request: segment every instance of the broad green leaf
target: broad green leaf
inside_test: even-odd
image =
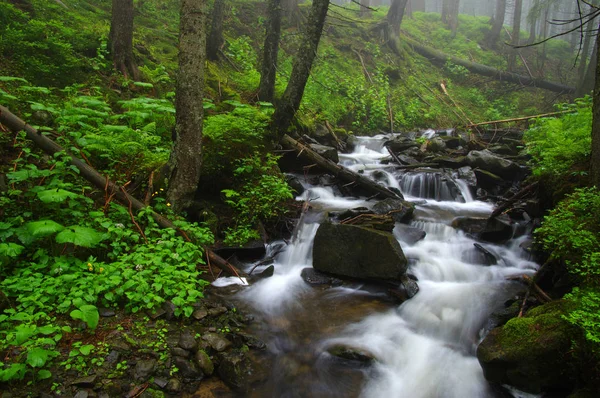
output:
[[[16,328],[16,345],[20,345],[27,341],[30,337],[34,335],[36,330],[36,326],[34,325],[18,325]]]
[[[75,225],[66,228],[56,236],[56,243],[70,243],[77,246],[87,247],[90,248],[95,246],[104,239],[104,235],[91,228]]]
[[[40,380],[44,380],[49,378],[53,375],[52,374],[49,370],[45,369],[41,369],[37,374],[37,379]]]
[[[30,350],[29,351],[27,356],[26,363],[30,365],[31,367],[36,368],[42,367],[46,364],[48,360],[55,352],[47,350],[42,348],[37,347]]]
[[[154,87],[153,84],[144,82],[135,82],[133,83],[135,86],[148,88],[152,88]]]
[[[0,258],[5,257],[9,257],[14,258],[19,256],[23,250],[24,248],[23,246],[13,243],[0,243]]]
[[[17,379],[22,380],[25,375],[27,369],[26,364],[20,363],[13,363],[9,368],[5,369],[0,369],[0,381],[6,382]]]
[[[93,348],[94,350],[94,345],[88,344],[89,345],[84,345],[79,348],[80,351],[83,355],[88,356],[91,352]]]
[[[99,315],[98,311],[96,307],[92,305],[83,305],[77,310],[75,310],[70,313],[70,316],[75,319],[79,319],[85,322],[90,329],[95,330],[98,324],[99,320]]]
[[[5,82],[13,81],[17,81],[25,83],[28,83],[28,81],[22,78],[10,76],[0,76],[0,81]]]
[[[37,195],[40,200],[45,203],[58,203],[63,202],[69,198],[76,198],[78,195],[72,192],[66,190],[60,189],[52,189],[48,190],[45,190],[37,192]]]
[[[54,234],[54,233],[62,231],[64,227],[58,223],[52,220],[43,220],[41,221],[35,221],[25,224],[25,229],[31,236],[36,238],[40,238]]]
[[[47,335],[51,334],[60,329],[56,326],[48,325],[46,325],[38,328],[38,332],[42,334]]]

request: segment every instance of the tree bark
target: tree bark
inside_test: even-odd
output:
[[[585,74],[580,82],[578,89],[576,93],[576,97],[581,97],[586,94],[590,93],[595,84],[596,74],[598,59],[598,42],[595,45]],[[596,42],[598,39],[596,37]]]
[[[138,211],[146,207],[146,205],[131,195],[124,189],[108,179],[86,163],[67,152],[70,157],[70,162],[80,171],[80,175],[99,189],[113,195],[115,199],[125,205],[130,205],[134,210]],[[45,152],[52,156],[57,153],[65,151],[62,147],[13,114],[6,108],[0,105],[0,123],[5,125],[14,132],[25,131],[27,138]],[[204,250],[209,261],[231,275],[247,276],[243,271],[239,270],[205,246]],[[176,226],[168,219],[160,214],[152,211],[151,215],[158,225],[164,228],[172,228],[188,239],[187,234]]]
[[[139,80],[139,71],[135,62],[133,53],[134,7],[133,0],[112,0],[111,21],[111,25],[109,35],[109,46],[114,68],[122,73],[126,78],[130,78],[134,80]]]
[[[207,40],[207,46],[206,55],[208,59],[214,61],[218,60],[218,54],[224,42],[223,33],[223,23],[225,11],[225,0],[215,0],[212,12],[211,28]]]
[[[281,99],[277,104],[273,120],[273,127],[276,133],[285,132],[289,126],[295,114],[299,108],[307,80],[309,76],[312,65],[317,53],[319,43],[326,17],[329,4],[329,0],[313,0],[311,8],[305,28],[301,38],[299,47],[293,63],[291,76],[285,91]]]
[[[596,39],[596,79],[594,87],[593,100],[593,112],[592,135],[591,168],[591,183],[600,189],[600,39]],[[598,34],[600,36],[600,30]]]
[[[484,76],[488,76],[500,81],[503,81],[520,85],[540,88],[555,92],[566,94],[574,93],[576,88],[560,84],[537,79],[527,76],[499,70],[488,66],[467,61],[457,57],[449,55],[428,47],[423,46],[407,38],[404,38],[414,49],[418,53],[427,58],[432,62],[444,65],[449,60],[454,64],[463,66],[470,71]]]
[[[392,2],[387,15],[386,18],[389,26],[391,26],[391,30],[397,38],[399,36],[401,24],[404,16],[408,1],[409,0],[392,0]]]
[[[513,23],[512,37],[511,44],[513,47],[519,45],[520,41],[521,20],[522,12],[522,0],[515,0],[515,5]],[[516,59],[519,50],[515,48],[512,48],[509,55],[508,64],[508,71],[513,72],[516,68]]]
[[[277,61],[280,37],[282,12],[281,9],[281,0],[268,0],[267,11],[267,22],[263,52],[263,58],[259,88],[258,97],[260,101],[273,102],[276,77]]]
[[[448,24],[450,28],[452,34],[452,38],[456,37],[458,26],[458,19],[460,4],[460,0],[449,0],[448,17]]]
[[[281,140],[282,145],[295,150],[303,157],[316,164],[341,180],[345,182],[357,184],[366,191],[374,195],[378,195],[384,198],[404,199],[401,195],[397,194],[380,184],[360,174],[354,172],[329,160],[324,158],[305,145],[295,140],[287,135],[284,135]]]
[[[493,20],[492,26],[487,38],[487,43],[490,48],[496,48],[497,43],[499,39],[504,23],[506,11],[506,0],[496,0],[496,9]]]
[[[442,0],[442,4],[441,19],[443,23],[448,23],[449,5],[449,4],[451,0]]]
[[[179,68],[176,91],[176,136],[169,164],[171,172],[167,194],[167,198],[176,211],[181,211],[190,205],[197,191],[201,172],[202,155],[203,92],[206,43],[205,23],[206,19],[206,2],[202,0],[182,0],[180,16],[179,55]]]

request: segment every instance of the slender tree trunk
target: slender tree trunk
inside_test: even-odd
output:
[[[268,0],[267,17],[267,22],[263,53],[263,58],[259,88],[258,97],[260,101],[273,102],[275,84],[276,80],[277,58],[280,38],[281,24],[281,0]]]
[[[598,58],[598,42],[594,46],[592,54],[585,74],[580,82],[578,89],[575,94],[578,98],[586,94],[590,93],[595,84],[597,66]],[[596,42],[598,39],[596,36]]]
[[[206,50],[206,0],[181,0],[179,47],[179,68],[176,91],[176,135],[170,161],[171,173],[167,195],[168,200],[176,211],[181,211],[188,207],[192,201],[197,191],[201,172],[202,156],[203,93]]]
[[[591,163],[591,181],[596,187],[600,188],[600,57],[600,39],[596,39],[596,79],[594,87],[593,102],[592,142]],[[598,25],[596,22],[595,24],[596,28]],[[600,36],[600,31],[598,35]]]
[[[285,132],[290,124],[296,112],[299,108],[307,80],[309,76],[313,61],[316,56],[320,39],[325,21],[329,4],[329,0],[313,0],[311,8],[305,28],[302,36],[297,54],[294,59],[291,76],[285,91],[281,99],[277,104],[275,113],[273,117],[273,128],[277,134]]]
[[[392,31],[397,38],[400,32],[400,28],[404,15],[408,0],[392,0],[387,16],[388,25],[390,26]]]
[[[218,54],[224,42],[223,33],[223,23],[225,11],[225,0],[215,0],[212,12],[211,29],[207,41],[207,58],[214,61],[218,60]]]
[[[441,19],[443,23],[448,23],[449,5],[449,4],[451,0],[442,0],[442,4]]]
[[[512,37],[511,46],[518,46],[520,42],[521,19],[522,13],[522,4],[523,0],[515,0],[515,5],[513,23]],[[516,60],[518,53],[518,49],[512,48],[509,55],[508,66],[508,70],[513,72],[516,68]]]
[[[133,56],[133,39],[134,17],[134,9],[133,0],[112,0],[111,25],[109,35],[110,50],[114,68],[122,73],[126,78],[130,78],[134,80],[139,80],[139,72]]]
[[[537,28],[536,30],[537,24],[537,18],[533,16],[532,15],[530,22],[529,21],[530,34],[528,39],[527,40],[527,44],[534,44],[537,36]]]
[[[448,24],[450,28],[452,34],[452,38],[456,37],[458,26],[458,18],[460,6],[460,0],[449,0],[448,15]]]
[[[506,0],[497,0],[496,5],[496,9],[493,20],[492,26],[488,36],[488,46],[492,48],[496,48],[497,43],[499,39],[504,23],[506,11]]]

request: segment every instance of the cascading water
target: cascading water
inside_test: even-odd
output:
[[[483,266],[472,254],[476,241],[450,226],[453,218],[459,216],[488,216],[493,208],[491,204],[474,201],[466,183],[443,175],[441,171],[427,170],[398,175],[392,167],[379,162],[388,156],[383,144],[389,137],[377,136],[372,138],[361,138],[353,154],[340,154],[341,164],[402,191],[406,198],[416,203],[415,218],[411,226],[424,230],[427,237],[411,246],[397,236],[411,265],[409,272],[418,278],[420,290],[418,294],[398,307],[383,299],[381,294],[355,285],[325,289],[309,287],[301,277],[302,269],[312,265],[312,243],[324,211],[373,206],[374,202],[361,199],[335,196],[330,188],[307,186],[307,191],[298,199],[311,201],[313,210],[305,215],[295,234],[295,239],[276,259],[274,276],[247,288],[239,296],[262,316],[261,331],[275,359],[271,379],[254,396],[327,397],[487,397],[495,395],[485,380],[475,354],[485,324],[490,314],[515,293],[515,286],[505,279],[509,276],[533,273],[537,265],[522,257],[517,239],[506,245],[485,244],[485,248],[498,258],[497,265]],[[351,368],[337,361],[327,352],[328,348],[340,344],[368,352],[376,359],[371,367]]]

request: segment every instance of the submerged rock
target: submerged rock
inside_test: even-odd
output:
[[[477,356],[487,380],[493,383],[507,384],[524,391],[537,394],[545,391],[555,393],[567,393],[573,389],[575,376],[573,372],[571,350],[573,332],[572,327],[560,316],[566,312],[566,303],[562,300],[549,303],[531,310],[525,317],[512,319],[500,328],[493,329],[481,343],[477,351]]]
[[[365,365],[369,365],[375,360],[375,356],[371,353],[366,350],[341,344],[339,344],[328,348],[327,351],[330,355],[346,360],[359,362]]]
[[[301,275],[304,281],[310,285],[315,285],[313,286],[321,285],[338,286],[342,284],[342,281],[329,275],[319,272],[314,269],[309,267],[302,270]]]
[[[399,280],[406,273],[408,263],[400,245],[391,233],[384,232],[353,225],[325,223],[320,225],[315,237],[313,251],[313,266],[316,270],[339,276],[362,279]]]
[[[393,232],[395,237],[399,240],[408,244],[409,245],[413,245],[418,242],[424,239],[427,233],[424,230],[403,224],[396,224]]]
[[[378,203],[373,206],[373,213],[380,215],[386,214],[391,215],[395,222],[406,222],[412,217],[415,207],[413,203],[397,199],[389,198],[378,202]]]
[[[229,386],[239,392],[248,392],[252,386],[264,380],[268,374],[267,369],[258,361],[249,356],[239,352],[230,352],[221,354],[219,366],[217,370],[219,377]]]

